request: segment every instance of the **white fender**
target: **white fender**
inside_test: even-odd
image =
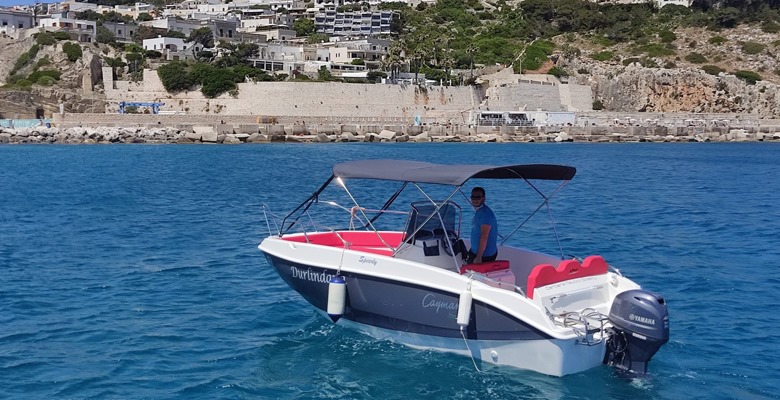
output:
[[[345,310],[346,288],[346,284],[344,278],[340,276],[333,276],[329,282],[328,289],[327,314],[335,324],[343,315]]]
[[[468,326],[470,318],[471,309],[472,303],[472,295],[470,291],[462,291],[459,298],[459,303],[457,317],[457,323],[460,327],[461,330]]]

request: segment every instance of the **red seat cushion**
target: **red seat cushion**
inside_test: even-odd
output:
[[[469,270],[485,274],[484,273],[496,271],[509,269],[510,265],[508,260],[496,260],[494,261],[479,263],[469,264],[465,265],[460,268],[460,273],[462,274]]]
[[[528,298],[533,298],[534,290],[536,288],[568,280],[607,273],[609,267],[602,256],[593,255],[586,258],[581,265],[577,260],[563,260],[556,269],[552,264],[540,264],[534,267],[528,277],[526,290]]]

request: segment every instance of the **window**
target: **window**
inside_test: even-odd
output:
[[[24,28],[24,24],[23,23],[19,23],[19,28],[22,29]]]
[[[117,34],[120,35],[122,35],[122,30],[118,30]]]

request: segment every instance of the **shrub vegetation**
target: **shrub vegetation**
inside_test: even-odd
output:
[[[704,71],[708,74],[717,76],[718,75],[723,72],[725,72],[725,70],[717,66],[713,65],[705,65],[701,67],[703,71]]]
[[[747,54],[758,54],[764,51],[766,47],[765,45],[760,43],[754,42],[745,42],[743,43],[742,44],[742,51],[746,53]]]
[[[76,43],[68,42],[63,44],[62,48],[67,57],[70,62],[74,62],[79,59],[83,55],[82,50],[80,45]]]
[[[762,80],[762,77],[758,73],[751,71],[743,70],[739,70],[734,73],[736,77],[743,80],[749,84],[754,84],[758,81]]]
[[[708,62],[707,58],[701,54],[700,53],[692,52],[685,56],[686,61],[697,64],[702,64]]]
[[[713,37],[712,37],[707,41],[711,44],[719,45],[726,42],[727,41],[724,37],[720,36],[715,36]]]
[[[35,39],[36,43],[42,46],[47,46],[55,44],[57,40],[55,38],[51,33],[44,31],[36,34],[35,35]]]
[[[614,54],[610,51],[600,51],[602,52],[598,52],[591,55],[591,58],[597,61],[605,61],[610,60],[614,58]]]

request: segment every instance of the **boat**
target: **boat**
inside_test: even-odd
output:
[[[669,338],[669,320],[666,302],[661,295],[641,288],[598,255],[576,257],[564,254],[556,232],[559,253],[548,254],[508,244],[510,238],[528,219],[501,240],[496,261],[465,265],[462,249],[468,248],[469,239],[460,236],[463,211],[457,202],[468,197],[464,187],[465,182],[498,179],[494,184],[517,183],[540,194],[541,203],[533,212],[549,210],[551,199],[576,175],[575,167],[548,164],[492,165],[453,165],[403,160],[358,160],[334,164],[331,175],[323,184],[288,214],[274,214],[268,206],[263,206],[269,234],[258,246],[278,275],[320,313],[340,325],[361,331],[381,340],[391,340],[414,348],[456,353],[470,358],[477,369],[493,365],[508,366],[554,376],[573,374],[605,364],[632,375],[646,374],[651,359]],[[389,198],[381,205],[372,209],[354,195],[372,195],[379,185],[390,185]],[[349,207],[323,198],[327,187],[349,199]],[[315,222],[317,209],[338,220],[336,227]],[[553,186],[553,191],[541,192],[539,183]],[[441,195],[437,198],[426,193],[432,188]],[[408,196],[414,200],[395,206]],[[387,218],[396,228],[385,228]]]

